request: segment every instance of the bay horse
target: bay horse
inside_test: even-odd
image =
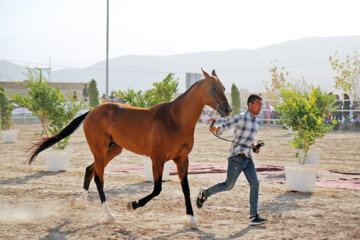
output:
[[[28,161],[30,165],[39,153],[73,133],[83,121],[83,127],[87,142],[94,157],[94,162],[86,168],[82,195],[71,202],[71,206],[77,206],[86,203],[90,183],[93,177],[95,181],[102,205],[109,221],[116,221],[106,201],[104,190],[104,169],[111,160],[122,152],[123,148],[140,155],[151,157],[154,182],[154,187],[152,193],[137,201],[127,203],[127,210],[133,210],[142,207],[153,198],[159,195],[162,189],[162,175],[165,162],[171,160],[175,162],[185,200],[186,213],[190,218],[189,224],[191,228],[198,228],[194,215],[190,199],[190,191],[187,177],[189,161],[188,156],[193,147],[195,126],[202,112],[204,105],[209,105],[223,117],[228,116],[232,111],[224,94],[225,88],[218,78],[214,69],[211,76],[202,69],[204,78],[191,86],[187,91],[171,102],[161,104],[147,108],[138,108],[116,103],[108,103],[100,105],[88,112],[76,118],[67,126],[57,134],[51,137],[45,138],[35,145],[32,153]]]

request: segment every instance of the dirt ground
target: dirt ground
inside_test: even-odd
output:
[[[360,239],[360,191],[353,190],[316,187],[312,194],[306,193],[289,192],[285,185],[260,178],[259,214],[270,221],[263,226],[253,227],[248,225],[249,205],[249,187],[242,173],[233,190],[212,196],[200,211],[196,208],[195,199],[200,187],[208,187],[225,179],[225,173],[219,173],[188,175],[194,211],[200,230],[191,230],[186,225],[188,219],[185,214],[185,204],[178,176],[171,175],[170,180],[163,183],[162,193],[144,207],[132,212],[126,211],[126,202],[133,200],[138,200],[151,192],[153,187],[152,182],[145,182],[142,173],[127,173],[106,171],[105,176],[105,192],[109,206],[117,219],[117,224],[106,223],[95,184],[91,182],[88,205],[75,208],[70,208],[70,201],[81,194],[85,167],[92,163],[92,157],[81,127],[72,135],[69,148],[72,152],[69,171],[54,173],[45,170],[45,154],[41,153],[31,166],[27,165],[25,152],[34,133],[41,129],[39,124],[19,124],[20,133],[18,142],[11,144],[0,143],[0,239]],[[323,148],[320,158],[321,169],[335,169],[343,172],[360,173],[360,133],[348,132],[330,132],[327,136],[316,143],[316,147]],[[280,166],[294,161],[292,157],[293,151],[288,144],[290,137],[287,132],[277,127],[262,126],[255,140],[262,139],[266,144],[260,153],[254,156],[255,165],[266,164]],[[190,157],[190,164],[215,163],[227,162],[229,143],[217,139],[209,133],[206,125],[198,125],[195,134],[195,144]],[[143,166],[144,162],[150,159],[124,151],[111,162],[110,166]]]

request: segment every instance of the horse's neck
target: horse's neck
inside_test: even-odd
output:
[[[204,105],[205,105],[202,100],[199,93],[201,83],[200,83],[195,86],[192,87],[189,92],[186,93],[186,95],[180,97],[172,103],[177,105],[177,107],[173,108],[176,112],[173,113],[179,121],[182,129],[184,130],[188,130],[193,131],[194,128],[202,112]]]

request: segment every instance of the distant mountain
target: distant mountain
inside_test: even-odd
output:
[[[23,72],[25,72],[25,67],[23,66],[18,65],[2,60],[0,60],[0,81],[22,81],[26,78]]]
[[[124,90],[131,88],[144,90],[152,87],[152,82],[162,80],[169,72],[173,72],[180,82],[180,91],[185,91],[185,72],[201,72],[201,67],[209,73],[214,68],[229,92],[232,82],[240,88],[245,88],[257,92],[264,91],[263,80],[272,78],[268,70],[273,66],[269,63],[278,60],[278,66],[285,66],[289,74],[289,79],[300,79],[304,78],[307,83],[318,85],[327,90],[332,90],[334,74],[330,67],[328,57],[338,51],[340,55],[352,54],[356,50],[360,51],[360,36],[348,36],[344,37],[316,38],[307,38],[290,41],[252,50],[237,49],[226,51],[193,53],[164,56],[147,56],[131,55],[114,58],[109,60],[109,89]],[[52,80],[65,82],[72,81],[86,82],[93,78],[97,80],[101,92],[105,92],[105,60],[83,69],[65,69],[52,72]],[[18,73],[22,67],[0,60],[0,74],[14,80],[22,80],[23,76]],[[8,78],[1,77],[2,82]]]

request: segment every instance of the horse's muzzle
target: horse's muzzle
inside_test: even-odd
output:
[[[223,101],[225,102],[220,103],[217,105],[217,109],[216,109],[217,111],[222,117],[226,117],[230,115],[232,111],[231,107],[230,106],[227,101]]]

